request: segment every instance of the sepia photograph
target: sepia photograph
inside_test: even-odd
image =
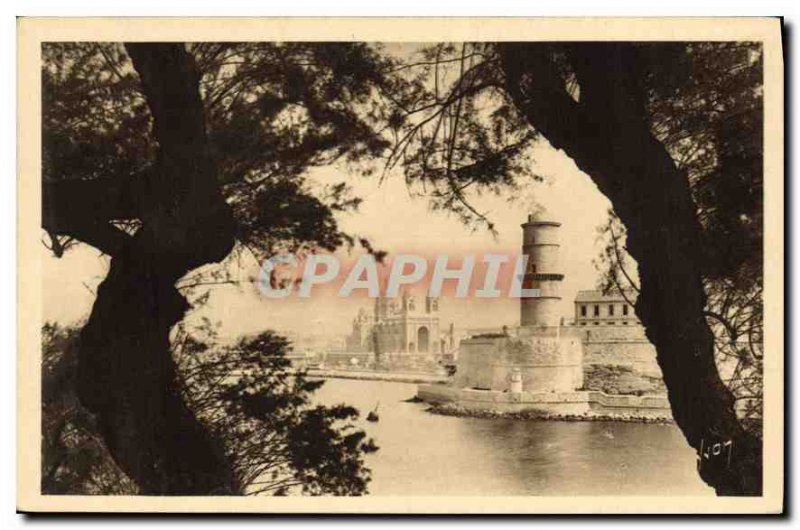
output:
[[[783,508],[783,265],[783,69],[780,19],[238,19],[20,19],[18,23],[20,132],[19,215],[19,357],[18,510],[65,511],[371,513],[780,512]]]

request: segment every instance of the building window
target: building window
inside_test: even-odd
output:
[[[580,312],[580,313],[582,317],[586,317],[587,315],[587,306],[585,305],[581,305]]]
[[[626,304],[624,304],[622,310],[623,310],[623,314],[624,316],[628,316],[629,308],[630,307]]]
[[[599,325],[599,322],[595,321],[593,324],[596,326]]]
[[[607,323],[609,324],[607,325],[615,325],[615,322],[611,321]]]
[[[581,322],[580,325],[585,326],[586,324],[586,322]]]
[[[623,321],[622,324],[624,325],[628,325],[628,322],[627,321]]]
[[[609,304],[608,308],[608,312],[609,316],[613,316],[614,314],[614,306],[613,304]]]
[[[599,305],[594,305],[593,309],[593,313],[595,317],[598,317],[599,315]]]

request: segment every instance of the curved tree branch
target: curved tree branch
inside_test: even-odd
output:
[[[677,169],[663,145],[652,135],[643,106],[643,98],[637,82],[637,64],[634,47],[626,43],[575,43],[562,48],[580,86],[580,102],[573,100],[555,63],[552,45],[538,43],[498,45],[506,78],[506,89],[512,101],[533,127],[543,134],[555,148],[564,150],[610,200],[627,229],[629,254],[638,261],[642,288],[635,309],[656,349],[675,420],[691,446],[701,453],[706,444],[731,441],[735,451],[729,466],[700,466],[701,476],[721,494],[761,494],[761,445],[758,439],[744,431],[734,412],[734,398],[718,375],[713,353],[713,336],[704,315],[705,299],[701,276],[700,227],[686,175]]]

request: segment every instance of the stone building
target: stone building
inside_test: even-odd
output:
[[[356,318],[353,319],[351,332],[346,338],[346,351],[355,353],[373,352],[373,336],[372,334],[375,320],[373,315],[369,313],[364,308],[360,308]]]
[[[578,292],[574,302],[574,324],[581,326],[593,325],[616,326],[641,325],[631,304],[636,300],[636,292],[631,289],[623,293],[618,291],[607,293],[597,290],[582,290]]]
[[[425,297],[420,305],[416,297],[405,291],[399,300],[392,300],[381,297],[376,298],[372,316],[362,309],[354,320],[351,332],[347,339],[347,350],[354,352],[373,352],[378,356],[385,354],[395,354],[432,356],[440,354],[447,349],[447,344],[441,337],[439,315],[439,298]]]

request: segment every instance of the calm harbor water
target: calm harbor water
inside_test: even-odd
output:
[[[319,401],[326,404],[345,403],[355,406],[362,412],[362,426],[381,448],[367,460],[373,475],[369,493],[377,495],[713,495],[713,491],[702,483],[695,471],[695,456],[675,426],[613,422],[546,422],[448,417],[426,413],[426,404],[402,402],[415,395],[416,385],[390,382],[329,379],[318,392]],[[363,421],[364,416],[379,403],[380,422],[375,423]]]

